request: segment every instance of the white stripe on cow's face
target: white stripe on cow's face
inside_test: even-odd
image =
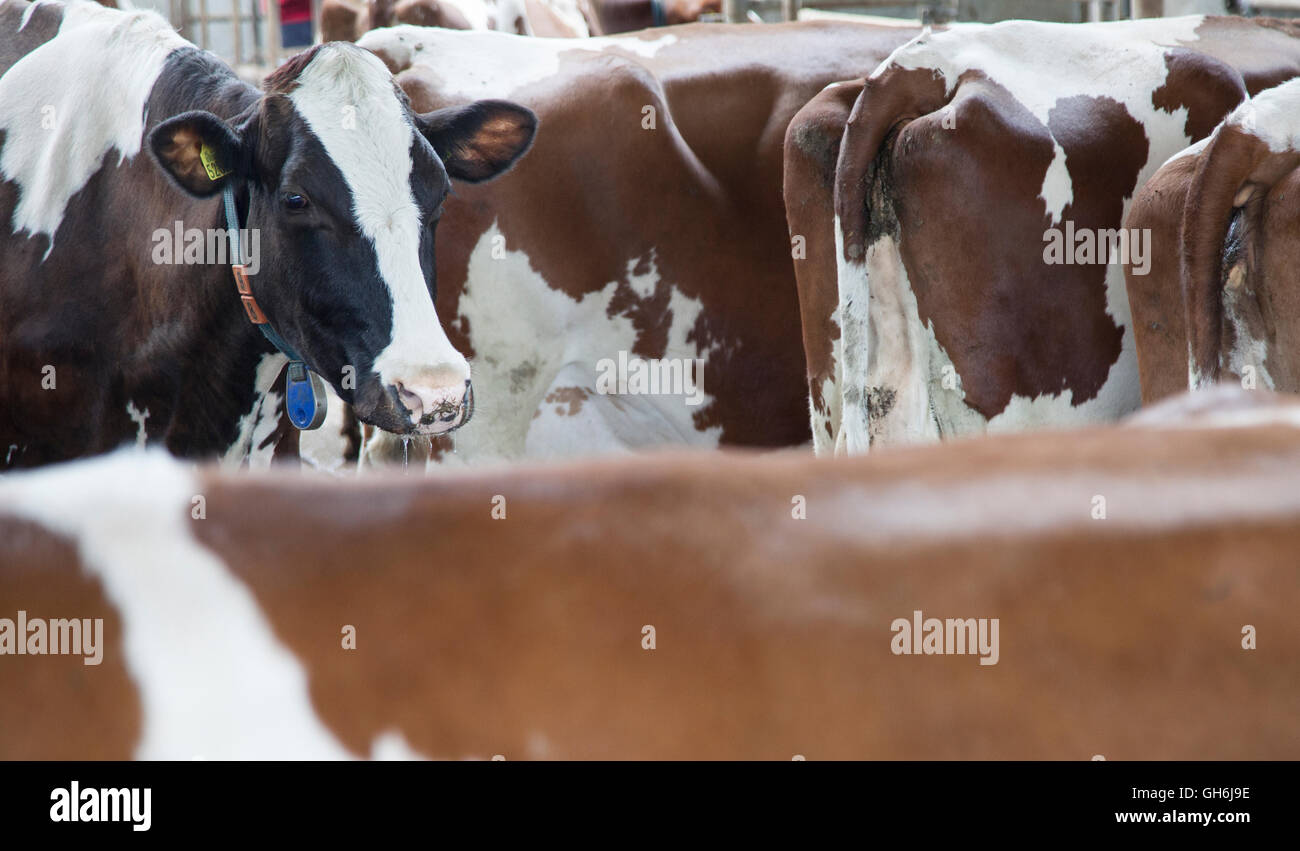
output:
[[[12,217],[13,231],[48,235],[52,243],[70,200],[103,165],[113,166],[140,153],[145,118],[143,109],[170,53],[189,45],[161,17],[152,12],[123,13],[92,3],[80,3],[65,7],[58,35],[23,56],[0,79],[0,129],[6,136],[0,156],[0,175],[19,186],[19,198]],[[106,158],[113,149],[120,158]]]
[[[411,149],[416,133],[399,98],[391,75],[377,57],[350,44],[327,43],[301,72],[290,100],[341,173],[352,195],[354,216],[361,233],[373,243],[380,277],[388,288],[393,305],[392,336],[387,346],[377,355],[372,368],[386,386],[401,383],[408,387],[461,387],[469,378],[469,363],[451,345],[436,314],[419,259],[422,220],[411,186],[413,167]]]
[[[84,566],[102,584],[105,595],[122,617],[124,664],[140,693],[143,732],[134,752],[138,759],[343,759],[352,756],[316,714],[309,695],[307,674],[300,662],[278,639],[253,594],[216,555],[194,538],[191,513],[194,497],[203,495],[203,482],[189,468],[160,451],[125,450],[109,456],[7,477],[0,485],[0,514],[27,519],[73,541]],[[381,758],[413,758],[415,753],[394,746],[394,735],[377,736],[374,755]]]

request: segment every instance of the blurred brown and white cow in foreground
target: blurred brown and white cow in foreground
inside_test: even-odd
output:
[[[1004,436],[831,460],[789,455],[694,454],[412,479],[380,477],[342,483],[286,474],[229,476],[134,452],[0,480],[0,759],[425,757],[755,759],[1203,759],[1300,759],[1300,628],[1296,557],[1300,544],[1300,407],[1237,407],[1230,420]]]

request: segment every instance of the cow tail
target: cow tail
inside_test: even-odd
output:
[[[845,128],[836,169],[835,208],[843,238],[844,259],[850,262],[863,262],[871,228],[870,194],[882,161],[882,147],[893,131],[914,119],[941,109],[947,104],[945,83],[941,77],[928,69],[909,70],[890,65],[868,79],[854,106]]]
[[[1264,140],[1233,123],[1224,123],[1216,132],[1200,156],[1187,194],[1181,226],[1180,268],[1188,342],[1189,368],[1189,389],[1198,389],[1215,383],[1219,376],[1222,340],[1224,275],[1221,268],[1224,243],[1234,210],[1262,199],[1273,182],[1295,166],[1300,157],[1296,152],[1273,153]]]

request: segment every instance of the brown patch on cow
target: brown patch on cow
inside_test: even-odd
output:
[[[56,36],[61,27],[64,5],[44,5],[5,3],[0,5],[0,28],[6,35],[0,43],[0,75],[16,62],[28,53]]]
[[[1268,350],[1265,365],[1276,390],[1292,393],[1300,392],[1300,288],[1294,286],[1295,270],[1300,268],[1300,171],[1291,170],[1276,181],[1265,196],[1259,216],[1259,228],[1255,238],[1257,270],[1253,266],[1242,297],[1254,300],[1259,320],[1248,324],[1256,338],[1266,343]],[[1234,314],[1233,305],[1226,309],[1231,318]],[[1257,374],[1257,386],[1263,386]]]
[[[1196,31],[1197,38],[1184,44],[1188,49],[1216,58],[1237,71],[1243,80],[1247,91],[1251,96],[1300,75],[1300,57],[1297,46],[1300,42],[1300,26],[1293,20],[1207,16]]]
[[[1152,106],[1170,113],[1180,108],[1186,108],[1188,113],[1183,132],[1194,142],[1209,135],[1226,114],[1247,96],[1240,72],[1222,62],[1189,49],[1175,48],[1167,53],[1165,61],[1168,70],[1166,82],[1152,93]]]
[[[269,94],[287,95],[294,91],[299,84],[299,77],[324,44],[319,44],[291,57],[264,78],[262,86],[265,92]]]
[[[931,114],[906,126],[897,136],[885,175],[901,229],[900,251],[917,301],[921,322],[933,324],[934,333],[961,377],[966,403],[988,419],[1005,410],[1014,394],[1031,398],[1071,391],[1074,406],[1096,396],[1120,352],[1123,331],[1106,312],[1106,264],[1045,266],[1043,233],[1053,225],[1039,196],[1053,153],[1053,135],[1064,151],[1075,194],[1060,222],[1073,221],[1076,228],[1111,229],[1120,228],[1124,203],[1149,152],[1143,127],[1112,99],[1083,96],[1059,100],[1049,115],[1052,133],[1000,85],[974,72],[964,75],[952,103],[954,130],[944,128],[942,114]],[[955,203],[953,199],[979,199],[971,203]]]
[[[85,665],[83,655],[0,655],[0,760],[131,760],[143,729],[142,702],[127,667],[123,643],[124,629],[120,614],[107,597],[100,582],[88,574],[74,543],[33,523],[0,516],[0,618],[14,619],[21,609],[29,618],[62,619],[103,618],[102,661],[97,665]],[[45,724],[38,720],[62,712],[72,713],[64,724]]]
[[[574,386],[558,387],[545,397],[545,402],[556,404],[555,412],[556,416],[575,416],[581,411],[584,401],[591,396],[585,388]],[[564,405],[568,406],[566,412]]]
[[[396,6],[395,14],[398,22],[416,26],[435,26],[448,29],[469,30],[473,27],[462,11],[453,4],[431,0],[401,0]],[[495,28],[489,20],[489,30]]]
[[[371,0],[367,5],[371,28],[390,27],[397,23],[394,0]]]
[[[322,42],[339,41],[354,42],[368,27],[365,10],[350,0],[322,0],[320,7],[320,16],[319,25]]]
[[[648,297],[643,297],[636,293],[628,282],[620,282],[610,300],[607,310],[607,317],[624,316],[630,320],[637,334],[632,353],[647,359],[658,359],[666,353],[669,333],[673,320],[673,313],[670,308],[671,298],[671,286],[661,279]]]

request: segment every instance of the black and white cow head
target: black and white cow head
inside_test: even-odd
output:
[[[508,169],[531,144],[537,120],[530,110],[505,101],[484,101],[416,115],[384,66],[373,54],[347,43],[332,42],[295,57],[268,78],[259,104],[229,123],[206,111],[186,112],[163,121],[150,133],[149,148],[160,165],[182,189],[200,198],[215,195],[233,180],[246,228],[259,230],[259,272],[251,278],[252,292],[273,328],[355,409],[360,419],[393,433],[439,434],[460,427],[472,413],[469,364],[451,345],[435,312],[435,230],[452,178],[472,182],[490,179]],[[204,146],[228,174],[212,180],[199,159]]]

